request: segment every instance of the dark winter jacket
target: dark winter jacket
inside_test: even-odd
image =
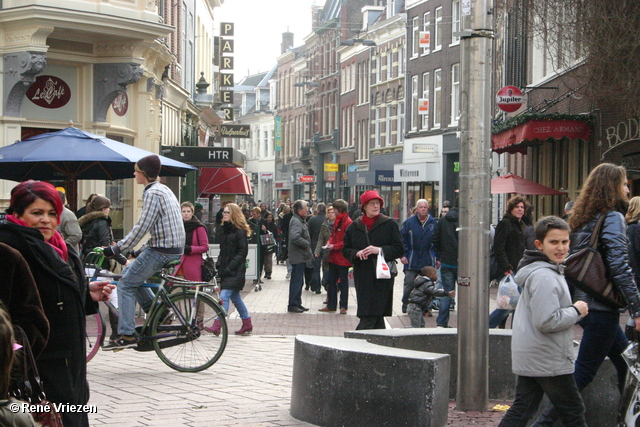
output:
[[[418,305],[425,312],[434,296],[442,297],[450,295],[443,289],[438,289],[433,281],[429,278],[425,276],[417,276],[414,282],[414,288],[409,295],[408,302]]]
[[[458,233],[457,229],[459,225],[459,215],[458,208],[454,207],[442,218],[440,218],[436,227],[432,240],[433,246],[441,263],[451,266],[458,266]]]
[[[41,232],[36,229],[5,222],[0,224],[0,241],[19,251],[27,262],[37,285],[44,311],[50,324],[49,340],[37,361],[39,371],[48,401],[75,404],[87,404],[89,393],[86,377],[86,338],[85,325],[86,315],[96,313],[96,306],[90,297],[83,267],[77,254],[73,248],[69,247],[69,262],[65,262],[49,244],[45,242]],[[63,413],[63,421],[65,425],[88,425],[87,414]]]
[[[220,229],[220,234],[218,242],[220,243],[220,252],[216,264],[216,268],[220,277],[220,285],[221,289],[237,290],[242,290],[245,284],[246,262],[248,251],[248,239],[245,231],[237,228],[230,222],[224,222]]]
[[[417,213],[404,222],[400,230],[404,247],[404,252],[403,256],[407,258],[408,263],[404,265],[404,270],[419,270],[426,266],[436,266],[435,254],[432,243],[432,238],[438,221],[429,214],[423,227]]]
[[[81,217],[78,221],[83,233],[83,239],[82,254],[83,258],[95,248],[110,246],[114,240],[111,227],[111,219],[106,212],[100,211],[94,211]],[[113,258],[121,265],[125,265],[127,261],[123,254],[119,254]]]
[[[2,271],[2,286],[0,286],[0,299],[4,304],[10,314],[13,324],[20,326],[25,332],[30,341],[34,356],[37,358],[46,345],[49,334],[49,323],[43,309],[38,289],[26,261],[18,251],[6,244],[0,242],[0,271]]]
[[[293,215],[289,224],[288,252],[289,262],[291,265],[305,263],[311,260],[313,257],[310,244],[311,240],[307,224],[299,215]]]
[[[519,263],[525,251],[524,224],[514,216],[507,212],[498,224],[495,230],[495,235],[493,241],[493,250],[498,266],[498,272],[501,273],[511,270],[515,273]]]
[[[629,262],[634,272],[635,279],[637,285],[640,284],[640,228],[638,224],[638,220],[628,224],[627,232],[627,236],[629,241]]]
[[[606,216],[601,229],[598,249],[602,255],[607,269],[608,276],[617,288],[622,291],[629,304],[628,308],[632,317],[640,317],[640,297],[629,261],[629,245],[626,232],[626,223],[622,214],[616,211],[610,211]],[[590,238],[598,217],[598,215],[591,220],[580,230],[571,235],[571,249],[572,253],[589,245]],[[581,300],[587,302],[589,306],[589,311],[616,311],[596,301],[591,296],[578,289],[574,289],[574,300]]]
[[[315,249],[318,240],[322,225],[326,218],[326,214],[320,214],[314,216],[307,221],[310,236],[311,240],[311,248]]]
[[[390,218],[381,214],[373,224],[367,235],[366,228],[361,218],[356,219],[347,230],[344,239],[344,245],[342,252],[346,259],[353,264],[355,285],[358,304],[357,316],[392,316],[392,310],[394,278],[388,279],[376,279],[376,267],[377,255],[370,256],[364,261],[356,257],[356,253],[370,245],[381,247],[386,261],[390,262],[404,255],[404,247],[397,223]]]

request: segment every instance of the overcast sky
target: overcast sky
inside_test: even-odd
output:
[[[235,22],[234,71],[236,84],[247,75],[270,70],[276,63],[276,59],[281,53],[282,33],[288,31],[294,33],[294,46],[303,45],[303,39],[311,32],[311,4],[324,5],[325,0],[225,0],[221,7],[215,9],[215,19],[218,25],[222,22]],[[216,27],[215,35],[219,35],[219,31]]]

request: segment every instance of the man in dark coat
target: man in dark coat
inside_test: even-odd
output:
[[[432,241],[434,248],[438,255],[438,260],[440,263],[440,275],[443,288],[446,292],[454,291],[457,277],[458,261],[458,230],[459,218],[458,207],[452,207],[448,213],[439,220],[434,233]],[[437,320],[437,326],[444,327],[448,327],[449,313],[452,297],[445,296],[440,298],[439,313]]]
[[[311,248],[316,248],[322,225],[326,219],[326,205],[323,203],[318,203],[316,213],[313,217],[308,220],[308,225],[311,242]],[[311,291],[317,294],[321,294],[321,280],[320,271],[322,263],[322,258],[318,258],[314,257],[313,264],[312,276],[310,285]]]
[[[313,256],[310,245],[311,241],[307,225],[305,221],[308,212],[307,203],[303,200],[297,200],[294,204],[292,209],[293,213],[289,226],[289,237],[288,241],[289,261],[292,266],[289,293],[288,312],[295,313],[301,313],[309,309],[302,306],[301,295],[304,278],[305,268],[307,262],[311,261]]]
[[[388,279],[376,279],[376,266],[379,249],[383,250],[385,260],[390,263],[404,254],[404,248],[399,229],[395,221],[388,217],[379,213],[383,203],[382,199],[375,190],[371,190],[362,194],[360,198],[365,214],[353,222],[346,231],[342,252],[345,258],[353,264],[355,285],[358,305],[357,316],[361,319],[357,329],[384,329],[384,316],[392,316],[392,311],[394,278]],[[368,204],[374,207],[370,212]]]

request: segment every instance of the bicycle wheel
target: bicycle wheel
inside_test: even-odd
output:
[[[99,310],[97,313],[86,316],[86,349],[87,353],[86,360],[88,363],[100,349],[104,341],[105,333],[106,333],[104,319],[102,314]]]
[[[198,372],[208,368],[218,360],[224,351],[228,337],[228,331],[223,308],[213,299],[207,295],[198,294],[196,312],[191,316],[194,309],[195,292],[188,290],[184,290],[180,292],[173,292],[169,297],[176,309],[164,304],[154,311],[153,317],[150,321],[150,335],[158,338],[152,340],[154,348],[159,358],[168,366],[180,372]],[[215,321],[220,327],[219,335],[213,334]]]

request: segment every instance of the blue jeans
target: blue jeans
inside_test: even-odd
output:
[[[448,292],[455,290],[457,274],[457,268],[447,267],[442,266],[440,270],[441,280],[443,289]],[[438,326],[448,326],[450,314],[449,312],[452,298],[447,296],[440,298],[439,313],[436,322]]]
[[[496,328],[504,321],[508,318],[509,314],[514,313],[514,310],[496,309],[490,314],[489,321],[489,328]]]
[[[329,263],[329,270],[327,282],[327,288],[328,296],[327,309],[335,310],[337,306],[337,292],[340,291],[340,308],[348,309],[348,292],[349,294],[348,275],[349,267],[337,265],[338,264]],[[338,278],[340,282],[338,285]]]
[[[590,311],[588,315],[578,323],[584,329],[575,366],[574,376],[576,384],[579,390],[584,389],[595,377],[604,359],[608,356],[613,364],[617,371],[619,390],[623,387],[627,370],[627,366],[621,355],[628,345],[628,340],[619,325],[619,313],[613,312]],[[534,425],[539,426],[551,426],[559,417],[557,410],[550,404],[540,416]]]
[[[247,309],[238,290],[222,289],[220,293],[220,297],[222,300],[224,309],[228,314],[229,308],[229,299],[233,303],[241,319],[246,319],[250,317]]]
[[[143,308],[148,308],[152,301],[154,296],[150,289],[140,287],[143,283],[168,262],[179,259],[183,255],[177,254],[164,254],[151,249],[147,248],[130,264],[123,271],[123,276],[118,282],[117,286],[119,309],[119,316],[118,332],[122,335],[133,335],[135,331],[135,311],[136,299]]]
[[[301,297],[302,289],[304,281],[305,267],[306,263],[300,263],[298,264],[292,264],[291,278],[290,279],[289,294],[288,309],[290,309],[302,306]]]

